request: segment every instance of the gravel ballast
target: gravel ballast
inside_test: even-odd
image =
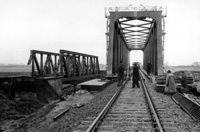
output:
[[[166,112],[168,117],[172,120],[173,120],[174,124],[176,124],[175,126],[177,130],[175,131],[178,132],[200,132],[200,124],[199,122],[195,122],[191,117],[172,100],[171,95],[166,95],[162,93],[157,92],[155,91],[155,87],[152,83],[146,82],[146,86],[147,86],[151,95],[156,98],[153,98],[154,103],[161,104],[162,104],[163,107],[166,108],[165,112]]]

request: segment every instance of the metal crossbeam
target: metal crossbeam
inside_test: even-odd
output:
[[[144,34],[125,34],[126,38],[130,37],[135,36],[146,37],[147,34],[146,33]],[[144,36],[144,35],[145,35],[146,36]]]
[[[120,20],[120,18],[117,22],[118,24],[118,28],[119,28],[122,35],[123,36],[127,46],[131,49],[130,44],[135,45],[135,44],[140,45],[144,48],[146,45],[148,41],[152,28],[152,24],[154,23],[153,19],[149,19],[145,17],[139,18],[134,18],[129,17],[131,18],[124,18],[127,20]],[[139,24],[134,23],[134,22],[136,19]]]

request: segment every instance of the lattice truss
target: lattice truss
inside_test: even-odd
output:
[[[155,22],[152,18],[144,17],[136,18],[133,17],[129,18],[120,18],[117,23],[118,23],[118,27],[120,28],[121,32],[122,33],[127,45],[128,46],[130,50],[140,50],[144,49],[145,45],[148,41],[150,34]],[[107,29],[106,33],[107,37],[107,47],[109,44],[109,26],[110,22],[109,15],[110,17],[110,12],[119,12],[125,11],[123,12],[132,11],[162,11],[162,21],[163,19],[162,26],[162,40],[163,52],[164,50],[164,42],[165,28],[165,24],[164,17],[168,16],[167,15],[167,8],[165,7],[151,6],[147,6],[141,5],[138,7],[134,7],[131,5],[127,5],[129,6],[115,7],[109,7],[105,8],[105,16],[107,19]]]
[[[150,33],[154,24],[154,22],[152,18],[148,18],[144,17],[145,18],[139,17],[141,18],[122,18],[118,20],[118,27],[120,28],[121,32],[122,33],[127,45],[128,46],[130,50],[142,50],[145,46],[148,40],[149,36]]]

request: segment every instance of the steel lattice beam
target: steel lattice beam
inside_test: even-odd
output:
[[[148,18],[144,17],[137,18],[131,17],[127,17],[126,20],[119,20],[117,21],[118,25],[118,27],[123,36],[127,46],[128,46],[130,50],[131,49],[133,48],[129,46],[131,45],[139,45],[143,47],[143,49],[146,45],[148,41],[150,35],[153,22],[153,19],[148,20]],[[131,22],[136,21],[137,19],[138,24],[131,23]]]

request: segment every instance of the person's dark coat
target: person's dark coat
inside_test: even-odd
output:
[[[124,68],[123,64],[120,64],[118,68],[118,76],[119,78],[123,78],[124,76]]]
[[[136,64],[133,69],[132,80],[132,88],[135,88],[135,84],[138,88],[140,87],[139,84],[139,70]]]
[[[133,80],[137,80],[138,82],[139,78],[139,70],[137,66],[136,65],[133,69],[132,81]]]
[[[124,67],[122,63],[121,63],[118,68],[118,86],[121,86],[123,82],[124,76]]]
[[[150,62],[148,62],[147,65],[147,70],[148,76],[151,72],[152,66]]]
[[[183,73],[181,80],[181,85],[183,88],[187,88],[187,77],[185,73]]]

